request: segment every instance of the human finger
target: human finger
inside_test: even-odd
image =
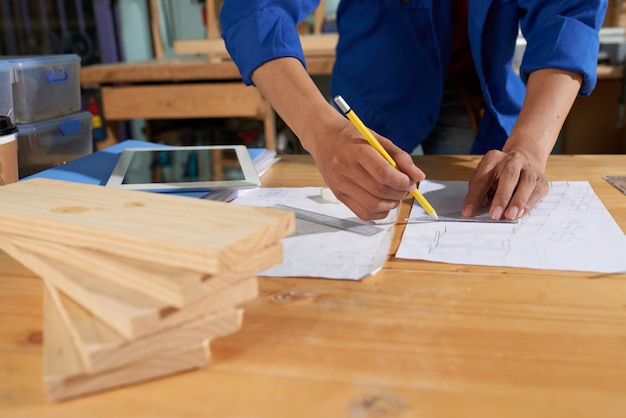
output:
[[[391,210],[395,209],[400,203],[402,199],[406,197],[406,192],[398,199],[387,199],[381,198],[372,194],[369,189],[354,181],[349,178],[343,178],[342,181],[335,185],[333,192],[337,198],[355,213],[361,220],[373,220],[385,218]]]
[[[505,211],[508,207],[512,197],[518,187],[521,173],[523,166],[522,162],[518,159],[512,159],[508,158],[502,162],[496,171],[497,186],[492,199],[489,215],[491,219],[498,220],[502,218]],[[522,195],[527,191],[525,190],[519,195]]]
[[[415,189],[417,180],[412,179],[414,178],[423,179],[424,175],[412,162],[407,163],[407,157],[410,161],[410,156],[403,151],[396,154],[403,165],[404,169],[410,172],[410,175],[404,172],[400,167],[396,160],[396,168],[392,165],[371,146],[359,159],[359,163],[368,174],[361,184],[364,185],[369,184],[370,190],[372,194],[382,199],[400,200],[408,193]]]
[[[353,146],[349,158],[335,155],[330,158],[322,160],[318,166],[327,184],[331,189],[336,197],[347,206],[360,218],[366,220],[380,219],[386,217],[389,211],[398,206],[401,200],[407,196],[407,192],[403,190],[397,190],[381,183],[380,178],[384,179],[389,175],[406,176],[393,168],[368,145]],[[366,169],[362,161],[374,160],[369,164],[380,167]],[[376,175],[371,175],[371,171],[377,172],[377,169],[380,173],[391,172],[386,174]]]
[[[474,216],[478,208],[483,207],[488,199],[488,193],[492,186],[494,180],[493,169],[499,160],[499,153],[490,151],[482,158],[470,179],[468,185],[468,191],[462,206],[461,212],[463,217],[470,217]]]
[[[396,168],[400,171],[408,176],[412,183],[416,184],[426,178],[426,176],[424,172],[416,166],[411,155],[394,144],[386,138],[378,136],[381,144],[387,151],[392,158],[397,164]]]
[[[529,212],[549,190],[549,186],[543,175],[528,171],[524,171],[521,176],[516,189],[505,211],[504,215],[506,219],[514,220],[522,217],[529,213]]]

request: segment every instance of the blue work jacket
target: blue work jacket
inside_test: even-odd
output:
[[[452,39],[451,7],[454,0],[341,0],[337,12],[339,39],[331,86],[331,95],[341,94],[367,125],[409,152],[426,139],[436,123],[451,57]],[[519,114],[525,96],[525,83],[530,73],[541,68],[556,68],[582,73],[583,83],[579,94],[588,96],[595,86],[599,40],[598,35],[607,7],[607,0],[469,0],[468,32],[472,55],[485,103],[485,111],[481,120],[472,153],[481,153],[502,148]],[[294,57],[305,63],[295,24],[308,16],[319,3],[315,0],[226,0],[220,15],[223,36],[228,50],[239,69],[245,83],[252,84],[251,75],[257,67],[270,60],[281,57]],[[517,75],[512,66],[519,27],[528,44]]]

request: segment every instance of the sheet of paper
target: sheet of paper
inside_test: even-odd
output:
[[[551,182],[549,193],[528,215],[515,224],[497,223],[445,222],[408,222],[396,256],[400,258],[425,260],[449,263],[597,272],[606,273],[626,273],[626,237],[593,190],[588,182]],[[433,181],[420,182],[420,189],[439,214],[458,213],[467,191],[467,182]],[[412,208],[410,218],[423,218],[426,212],[415,203]]]
[[[359,280],[373,274],[382,268],[386,260],[398,211],[394,211],[386,220],[366,223],[378,227],[382,230],[371,236],[365,236],[315,223],[296,219],[296,232],[290,236],[281,240],[284,248],[284,260],[282,264],[260,273],[261,276],[285,277],[312,277]],[[362,222],[344,204],[328,202],[321,198],[319,187],[307,187],[305,188],[263,188],[244,191],[231,203],[246,205],[268,207],[279,204],[353,221]]]

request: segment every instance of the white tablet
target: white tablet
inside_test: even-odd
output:
[[[236,189],[258,187],[261,183],[258,173],[245,146],[241,145],[233,146],[190,146],[135,148],[128,148],[123,151],[106,185],[107,186],[127,189],[164,192],[200,191],[227,188],[232,188]]]

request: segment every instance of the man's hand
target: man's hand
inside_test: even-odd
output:
[[[424,173],[415,166],[410,155],[392,144],[389,140],[374,133],[381,144],[398,164],[398,170],[392,166],[371,146],[363,139],[358,131],[345,118],[344,127],[328,134],[334,137],[319,138],[310,151],[322,176],[337,198],[349,207],[359,218],[366,220],[383,219],[416,187],[416,183],[426,178]]]
[[[485,155],[477,167],[469,182],[469,190],[462,207],[462,216],[473,217],[478,208],[486,206],[491,198],[491,206],[489,212],[490,217],[497,220],[503,217],[510,220],[514,220],[527,215],[530,211],[549,190],[549,185],[543,174],[543,165],[520,153],[514,152],[508,153],[492,150]]]
[[[462,211],[463,216],[473,216],[478,208],[487,205],[489,198],[493,198],[489,212],[491,219],[517,219],[526,215],[550,189],[544,176],[544,172],[548,157],[556,141],[560,130],[581,86],[582,76],[576,73],[559,69],[548,68],[535,71],[529,75],[525,99],[519,116],[502,151],[490,151],[483,157],[470,181],[468,194],[463,204]]]

